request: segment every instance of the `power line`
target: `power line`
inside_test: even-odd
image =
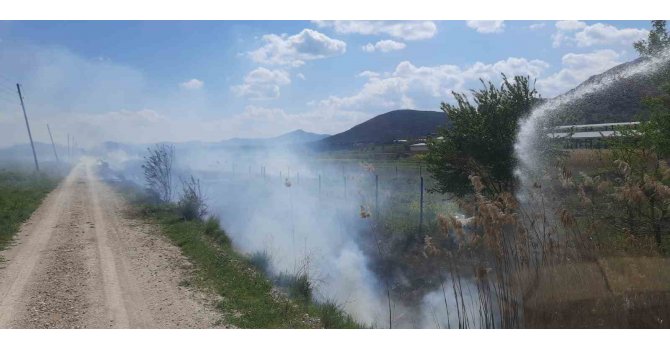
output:
[[[1,84],[0,83],[0,88],[9,93],[11,93],[13,96],[14,91],[8,87],[4,86]],[[0,90],[0,91],[4,91],[2,90]]]
[[[11,84],[11,83],[10,79],[5,76],[2,74],[0,74],[0,79],[5,81]]]
[[[3,90],[0,90],[0,96],[4,96],[9,97],[14,100],[15,96],[13,93],[7,92]]]
[[[12,95],[12,97],[5,95],[0,95],[0,101],[2,101],[8,104],[9,105],[13,105],[17,102],[16,101]]]

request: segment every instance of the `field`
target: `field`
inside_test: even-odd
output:
[[[59,181],[58,177],[42,173],[38,174],[34,174],[28,171],[18,170],[0,170],[0,249],[4,248],[12,239],[23,221],[28,219],[34,210],[39,206],[43,199],[49,192],[55,188]]]
[[[437,231],[439,214],[458,215],[458,208],[450,196],[428,191],[434,183],[420,158],[413,157],[396,160],[352,157],[352,153],[339,152],[294,161],[273,157],[263,158],[238,156],[233,160],[212,156],[207,170],[190,170],[193,175],[201,180],[202,189],[211,213],[219,218],[223,227],[237,249],[249,256],[268,255],[269,274],[278,280],[283,275],[307,275],[314,287],[314,299],[320,301],[334,300],[363,324],[375,327],[384,326],[384,309],[373,305],[386,299],[378,295],[386,279],[393,275],[393,296],[399,305],[395,308],[419,308],[422,295],[438,286],[433,280],[426,280],[426,271],[417,272],[416,265],[426,263],[417,259],[423,244],[423,234]],[[408,314],[402,317],[399,310],[395,324],[400,327],[414,327],[422,316]],[[373,300],[363,305],[356,304],[360,300]]]
[[[655,247],[651,236],[641,231],[633,236],[621,229],[627,218],[611,216],[613,207],[619,215],[624,212],[612,185],[601,194],[600,183],[619,178],[608,150],[570,150],[560,167],[550,169],[543,179],[528,190],[531,197],[517,210],[514,196],[496,198],[468,196],[462,199],[429,191],[435,184],[419,155],[398,159],[377,153],[382,150],[335,152],[298,158],[250,154],[211,155],[189,168],[178,168],[176,177],[183,179],[190,174],[200,179],[209,214],[216,216],[231,243],[229,248],[258,269],[278,288],[321,305],[336,305],[364,326],[402,328],[447,328],[576,327],[591,324],[616,327],[638,325],[658,327],[650,314],[665,318],[665,291],[637,272],[621,266],[623,260],[650,277],[667,263]],[[632,289],[598,289],[595,281],[625,285],[635,278],[648,287]],[[621,300],[629,298],[631,317],[612,317],[623,313]],[[167,220],[167,229],[185,224]],[[550,292],[568,287],[575,292]],[[472,210],[476,207],[489,209],[484,212]],[[476,220],[478,227],[472,226],[470,217]]]

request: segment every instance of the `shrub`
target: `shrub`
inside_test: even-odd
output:
[[[335,301],[328,300],[324,302],[317,305],[319,312],[320,319],[322,327],[328,329],[337,328],[341,328],[347,324],[355,324],[355,321],[351,317],[351,316],[344,313]]]
[[[266,273],[269,271],[270,257],[267,251],[257,251],[250,255],[249,262],[257,269]]]
[[[425,158],[430,172],[437,181],[434,191],[442,193],[448,192],[461,195],[474,192],[467,177],[473,174],[485,174],[490,188],[498,192],[512,189],[515,181],[513,172],[516,165],[514,149],[520,118],[527,114],[539,100],[537,92],[530,82],[528,77],[516,76],[510,81],[504,74],[500,89],[491,82],[485,83],[482,89],[472,91],[472,103],[466,94],[454,92],[455,105],[443,103],[441,107],[449,121],[449,125],[439,130],[440,138],[431,139],[428,143],[429,151]]]
[[[294,275],[284,273],[280,273],[277,277],[276,283],[281,287],[286,288],[290,297],[304,301],[310,301],[312,296],[312,285],[307,274],[305,273]]]
[[[292,282],[289,286],[289,293],[292,297],[304,300],[305,301],[310,301],[312,296],[312,287],[311,282],[307,274],[303,273],[295,276]]]
[[[172,198],[172,167],[174,159],[174,146],[170,145],[161,144],[147,149],[148,153],[144,158],[144,162],[142,166],[148,191],[151,195],[156,196],[161,202],[169,202]]]
[[[215,215],[211,215],[205,220],[204,225],[204,233],[207,235],[212,236],[218,233],[220,233],[220,223],[218,217],[214,216]]]
[[[202,194],[199,180],[191,176],[187,180],[182,179],[182,193],[177,206],[178,212],[184,220],[201,220],[207,215],[207,207]]]

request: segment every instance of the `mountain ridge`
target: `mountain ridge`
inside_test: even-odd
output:
[[[400,109],[387,112],[376,116],[347,130],[324,139],[319,142],[323,147],[342,147],[351,146],[358,143],[390,143],[397,139],[410,139],[427,136],[433,133],[437,132],[438,128],[448,124],[446,115],[442,112],[434,111],[426,111],[406,109]]]

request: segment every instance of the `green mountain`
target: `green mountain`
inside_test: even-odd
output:
[[[443,112],[409,110],[396,110],[379,115],[353,127],[348,130],[321,140],[319,145],[330,148],[348,147],[358,143],[374,143],[379,144],[390,143],[397,139],[410,139],[429,135],[436,132],[439,127],[447,125],[447,118]]]

